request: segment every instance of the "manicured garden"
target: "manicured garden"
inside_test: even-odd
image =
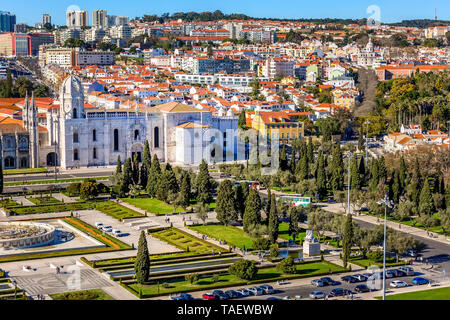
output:
[[[14,201],[9,198],[4,198],[0,200],[0,206],[3,207],[7,208],[10,207],[20,206],[20,204],[15,201]]]
[[[91,290],[86,290],[71,292],[52,294],[49,296],[54,300],[116,300],[102,290],[100,289],[93,289]]]
[[[210,253],[214,250],[216,253],[221,252],[226,252],[226,250],[222,248],[209,243],[189,234],[182,231],[176,228],[169,228],[162,230],[153,232],[152,230],[149,230],[149,234],[154,237],[161,240],[166,242],[182,250],[190,252],[194,252],[198,254]]]
[[[159,284],[141,285],[134,283],[128,285],[132,292],[138,295],[140,291],[143,298],[152,296],[165,295],[173,293],[195,291],[207,290],[215,288],[223,288],[242,285],[247,286],[258,283],[278,281],[284,279],[289,279],[309,277],[327,274],[330,269],[334,273],[338,273],[348,271],[342,267],[323,261],[325,262],[312,262],[296,264],[296,274],[284,274],[275,267],[262,268],[258,269],[258,272],[254,279],[250,281],[240,279],[235,276],[228,273],[213,275],[200,275],[197,281],[192,284],[183,278],[161,280]]]
[[[4,186],[13,186],[32,185],[47,184],[51,184],[55,183],[55,179],[48,179],[46,180],[28,180],[30,181],[25,180],[16,182],[6,182],[5,181]],[[69,178],[67,179],[58,179],[57,182],[60,183],[81,182],[82,182],[87,178]],[[108,177],[95,177],[95,180],[99,182],[100,181],[106,181],[110,178]]]
[[[367,258],[357,257],[353,257],[348,261],[350,262],[357,265],[362,267],[367,268],[371,266],[376,266],[381,268],[383,265],[382,261],[378,262],[371,260]],[[386,267],[392,267],[405,265],[408,263],[400,260],[398,263],[394,257],[386,257]]]
[[[94,206],[92,202],[77,202],[79,203],[61,204],[44,205],[34,206],[25,206],[8,209],[11,215],[20,215],[37,214],[46,213],[67,212],[74,211],[87,210],[92,209]]]
[[[197,231],[211,238],[218,240],[225,240],[228,245],[237,247],[243,249],[245,248],[249,250],[252,248],[254,239],[246,233],[243,230],[233,226],[226,226],[218,224],[212,225],[200,226],[193,226],[189,228],[193,230]]]
[[[174,206],[171,205],[159,200],[150,198],[123,198],[121,200],[130,204],[136,207],[146,211],[151,214],[162,215],[168,214],[174,212]],[[184,211],[182,207],[178,207],[176,211],[178,213]]]
[[[57,204],[62,202],[53,197],[49,196],[44,196],[40,197],[30,197],[26,199],[36,205],[44,205]]]
[[[99,202],[95,204],[95,208],[103,213],[112,217],[119,220],[123,219],[136,218],[143,217],[144,215],[119,204],[115,203],[112,201],[107,201],[103,202]]]
[[[412,292],[390,295],[386,295],[386,300],[450,300],[450,287],[444,287],[446,288],[441,288]],[[381,300],[381,297],[377,297],[375,298]]]

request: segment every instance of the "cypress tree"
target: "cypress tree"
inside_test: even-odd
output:
[[[308,161],[309,163],[313,163],[314,161],[314,157],[313,144],[312,137],[309,137],[308,142],[307,151]]]
[[[151,168],[151,164],[152,164],[150,151],[148,139],[145,142],[143,157],[141,166],[140,171],[140,183],[143,188],[146,188],[148,183],[148,178]]]
[[[167,200],[170,193],[175,194],[179,192],[179,188],[177,180],[172,168],[170,164],[167,164],[165,169],[161,175],[159,180],[158,180],[156,193],[158,200],[162,201],[166,201]]]
[[[244,232],[248,232],[251,225],[256,225],[261,223],[261,201],[260,197],[258,193],[255,189],[251,188],[246,202],[246,206],[243,219]]]
[[[353,223],[351,214],[348,214],[345,223],[343,238],[343,254],[342,259],[343,257],[344,268],[347,268],[347,264],[351,254],[351,248],[353,244],[354,236]]]
[[[297,212],[295,207],[291,206],[289,210],[290,223],[289,224],[289,235],[292,236],[294,242],[294,244],[299,233],[299,216]]]
[[[353,157],[351,161],[351,188],[354,190],[360,190],[361,188],[361,181],[359,171],[358,161],[357,157]]]
[[[232,221],[238,218],[237,212],[235,206],[233,186],[230,180],[223,180],[219,186],[218,190],[218,194],[216,202],[216,211],[217,215],[216,217],[220,222],[226,226]]]
[[[238,127],[241,129],[245,127],[246,125],[246,116],[245,111],[243,111],[239,114]]]
[[[134,184],[133,183],[132,171],[132,167],[131,158],[127,158],[127,159],[125,162],[123,170],[123,179],[121,187],[121,190],[126,193],[125,194],[129,192],[130,185]]]
[[[249,192],[249,186],[247,182],[241,182],[240,185],[242,189],[244,205],[244,211],[245,209],[245,203],[247,199]]]
[[[138,244],[138,250],[135,262],[134,268],[138,284],[145,284],[148,280],[150,272],[150,259],[149,254],[146,237],[144,231],[142,231],[140,237]]]
[[[234,194],[235,208],[240,218],[242,218],[245,210],[245,197],[242,185],[240,184],[234,187]]]
[[[298,168],[298,173],[297,178],[300,180],[304,180],[309,178],[309,162],[307,157],[306,155],[301,158]]]
[[[276,196],[272,196],[271,199],[271,203],[270,210],[268,218],[268,226],[269,238],[272,243],[275,244],[278,238],[279,226],[279,221],[276,204],[275,197]]]
[[[394,171],[392,179],[392,195],[390,195],[391,199],[396,203],[398,204],[399,202],[400,196],[402,192],[402,188],[399,176],[400,176],[399,171],[395,170],[397,171]]]
[[[139,176],[140,178],[139,165],[138,157],[139,156],[135,155],[133,160],[132,173],[132,179],[134,184],[139,184]]]
[[[266,212],[268,218],[271,210],[272,200],[272,196],[270,188],[268,190],[268,197],[266,207]]]
[[[359,151],[363,151],[364,149],[364,138],[362,133],[360,130],[358,141],[358,149]]]
[[[294,150],[292,150],[292,153],[290,161],[288,166],[291,173],[293,174],[295,173],[296,165],[296,151]]]
[[[147,187],[148,179],[148,174],[149,170],[146,164],[143,162],[141,165],[139,173],[139,180],[141,187],[145,189]]]
[[[197,189],[197,200],[198,202],[207,204],[211,203],[213,199],[212,194],[213,190],[213,186],[206,161],[203,158],[202,162],[199,167],[199,173],[197,177],[196,183]]]
[[[142,161],[144,165],[145,164],[148,169],[152,168],[151,167],[152,160],[151,159],[150,149],[148,140],[145,141],[143,157]]]
[[[316,182],[317,184],[319,197],[322,198],[326,196],[327,194],[327,187],[326,174],[324,164],[324,159],[321,152],[319,152],[319,156],[317,174],[317,178]]]
[[[386,182],[387,180],[387,170],[386,168],[384,156],[381,156],[378,162],[379,167],[378,170],[379,179],[382,180],[383,178]]]
[[[425,179],[422,190],[421,190],[419,202],[419,209],[421,213],[430,214],[432,214],[435,208],[434,209],[434,204],[432,195],[429,186],[428,179]]]
[[[191,186],[190,175],[186,172],[184,172],[182,176],[181,188],[180,189],[182,201],[181,206],[185,208],[189,206],[190,205],[191,193]]]
[[[116,176],[119,176],[122,172],[122,165],[120,155],[119,155],[117,159],[116,173],[115,171]]]
[[[155,154],[152,162],[147,184],[147,193],[148,193],[150,197],[155,198],[158,187],[158,183],[161,176],[161,169],[159,161],[156,155],[157,154]]]
[[[279,160],[280,162],[280,169],[283,171],[287,170],[288,166],[287,156],[286,151],[286,146],[284,143],[283,146],[282,151],[281,151]]]
[[[370,182],[369,186],[372,191],[376,190],[378,186],[380,178],[379,177],[379,171],[378,164],[378,160],[374,158],[371,163],[371,175]]]
[[[344,168],[342,152],[339,144],[337,144],[333,151],[333,153],[331,165],[331,186],[333,191],[339,191],[343,190],[344,184]]]
[[[13,84],[12,77],[10,69],[8,69],[6,81],[4,94],[4,98],[11,98],[12,96]]]
[[[399,174],[399,178],[402,189],[403,189],[406,187],[407,175],[407,169],[405,161],[403,156],[401,156],[400,159]]]

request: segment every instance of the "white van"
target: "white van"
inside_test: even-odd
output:
[[[404,266],[403,267],[399,267],[398,269],[406,273],[407,276],[414,276],[415,274],[415,272],[413,268]]]

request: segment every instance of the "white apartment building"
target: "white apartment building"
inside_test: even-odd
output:
[[[89,26],[89,21],[88,12],[83,10],[78,10],[74,11],[68,11],[66,14],[66,24],[68,28],[75,27]]]
[[[94,10],[93,13],[93,19],[92,26],[102,28],[107,27],[107,11],[105,10]]]
[[[295,62],[293,61],[287,60],[280,58],[271,58],[266,60],[266,62],[264,72],[264,76],[271,79],[278,77],[287,76],[294,76],[294,70]]]
[[[76,65],[79,66],[83,67],[93,65],[104,66],[109,65],[113,65],[115,62],[115,55],[113,52],[95,51],[81,51],[76,53]]]

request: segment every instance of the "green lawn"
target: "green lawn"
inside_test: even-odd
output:
[[[81,203],[61,204],[57,204],[45,206],[32,206],[13,208],[9,209],[11,213],[19,215],[36,214],[44,213],[65,212],[81,210],[88,210],[94,207],[93,203],[87,202],[83,202]]]
[[[286,187],[281,187],[283,188],[277,187],[272,187],[272,190],[288,194],[295,194],[295,192],[290,189],[292,188]]]
[[[356,257],[358,258],[351,258],[349,262],[360,266],[366,268],[375,265],[381,268],[383,266],[382,262],[378,262],[372,261],[368,259],[364,259],[360,257]],[[404,265],[407,263],[403,261],[396,262],[396,259],[393,257],[386,257],[386,267],[391,267]]]
[[[20,206],[19,203],[8,198],[3,198],[5,199],[0,200],[0,206],[2,207],[6,207],[4,208],[9,207]]]
[[[96,203],[95,208],[100,211],[119,220],[123,219],[134,218],[143,217],[144,215],[114,202],[112,201],[106,201],[104,202]]]
[[[412,292],[399,294],[389,295],[386,296],[386,300],[450,300],[450,287],[444,287],[446,288],[441,288]],[[382,297],[375,297],[380,300]]]
[[[185,233],[178,229],[174,228],[170,228],[155,232],[151,232],[150,235],[161,240],[166,242],[182,250],[187,251],[189,248],[189,252],[194,252],[198,254],[211,253],[213,249],[216,253],[220,251],[222,252],[226,252],[226,250],[202,240],[194,236]]]
[[[251,237],[242,230],[233,226],[227,226],[216,224],[218,225],[194,226],[189,228],[194,230],[206,235],[211,238],[219,240],[225,240],[228,245],[235,246],[241,248],[251,249],[253,245],[254,238]]]
[[[26,199],[36,205],[41,205],[58,204],[62,202],[53,197],[49,196],[44,196],[40,197],[30,197]]]
[[[293,238],[290,236],[289,235],[289,224],[287,223],[280,223],[279,228],[279,238],[288,241]],[[306,231],[302,229],[300,229],[300,232],[296,239],[297,241],[298,243],[301,238],[303,240],[306,236]]]
[[[86,290],[71,292],[52,294],[49,296],[54,300],[116,300],[107,294],[107,293],[100,289],[94,289],[92,290]]]
[[[17,186],[28,185],[47,184],[54,184],[56,180],[52,179],[42,180],[30,180],[26,181],[24,177],[23,181],[13,182],[6,182],[5,181],[4,186]],[[70,178],[66,179],[58,179],[57,182],[60,183],[78,182],[82,182],[87,179],[85,178]],[[95,179],[97,182],[102,181],[106,181],[110,178],[108,177],[94,177],[91,179]]]
[[[276,281],[282,279],[307,277],[327,273],[330,269],[334,272],[342,272],[346,269],[326,262],[314,262],[310,263],[297,264],[297,273],[293,275],[286,275],[277,270],[276,267],[265,268],[259,269],[255,279],[249,282],[245,280],[242,280],[228,273],[220,274],[218,282],[214,282],[211,275],[200,276],[198,281],[193,285],[181,278],[171,279],[164,281],[167,285],[165,289],[161,284],[163,281],[160,282],[159,289],[157,284],[145,285],[141,285],[134,283],[129,286],[137,292],[142,289],[142,295],[163,295],[177,292],[196,291],[206,290],[204,288],[212,289],[210,287],[223,288],[241,285],[246,286],[255,283]]]
[[[40,173],[44,173],[48,172],[48,169],[46,168],[27,168],[23,169],[8,169],[4,170],[4,174],[7,175],[12,175],[27,174]]]
[[[174,207],[162,201],[156,199],[148,198],[123,198],[121,200],[130,204],[136,207],[146,211],[152,214],[163,215],[174,212]],[[176,211],[178,213],[184,211],[182,207],[178,207]]]

